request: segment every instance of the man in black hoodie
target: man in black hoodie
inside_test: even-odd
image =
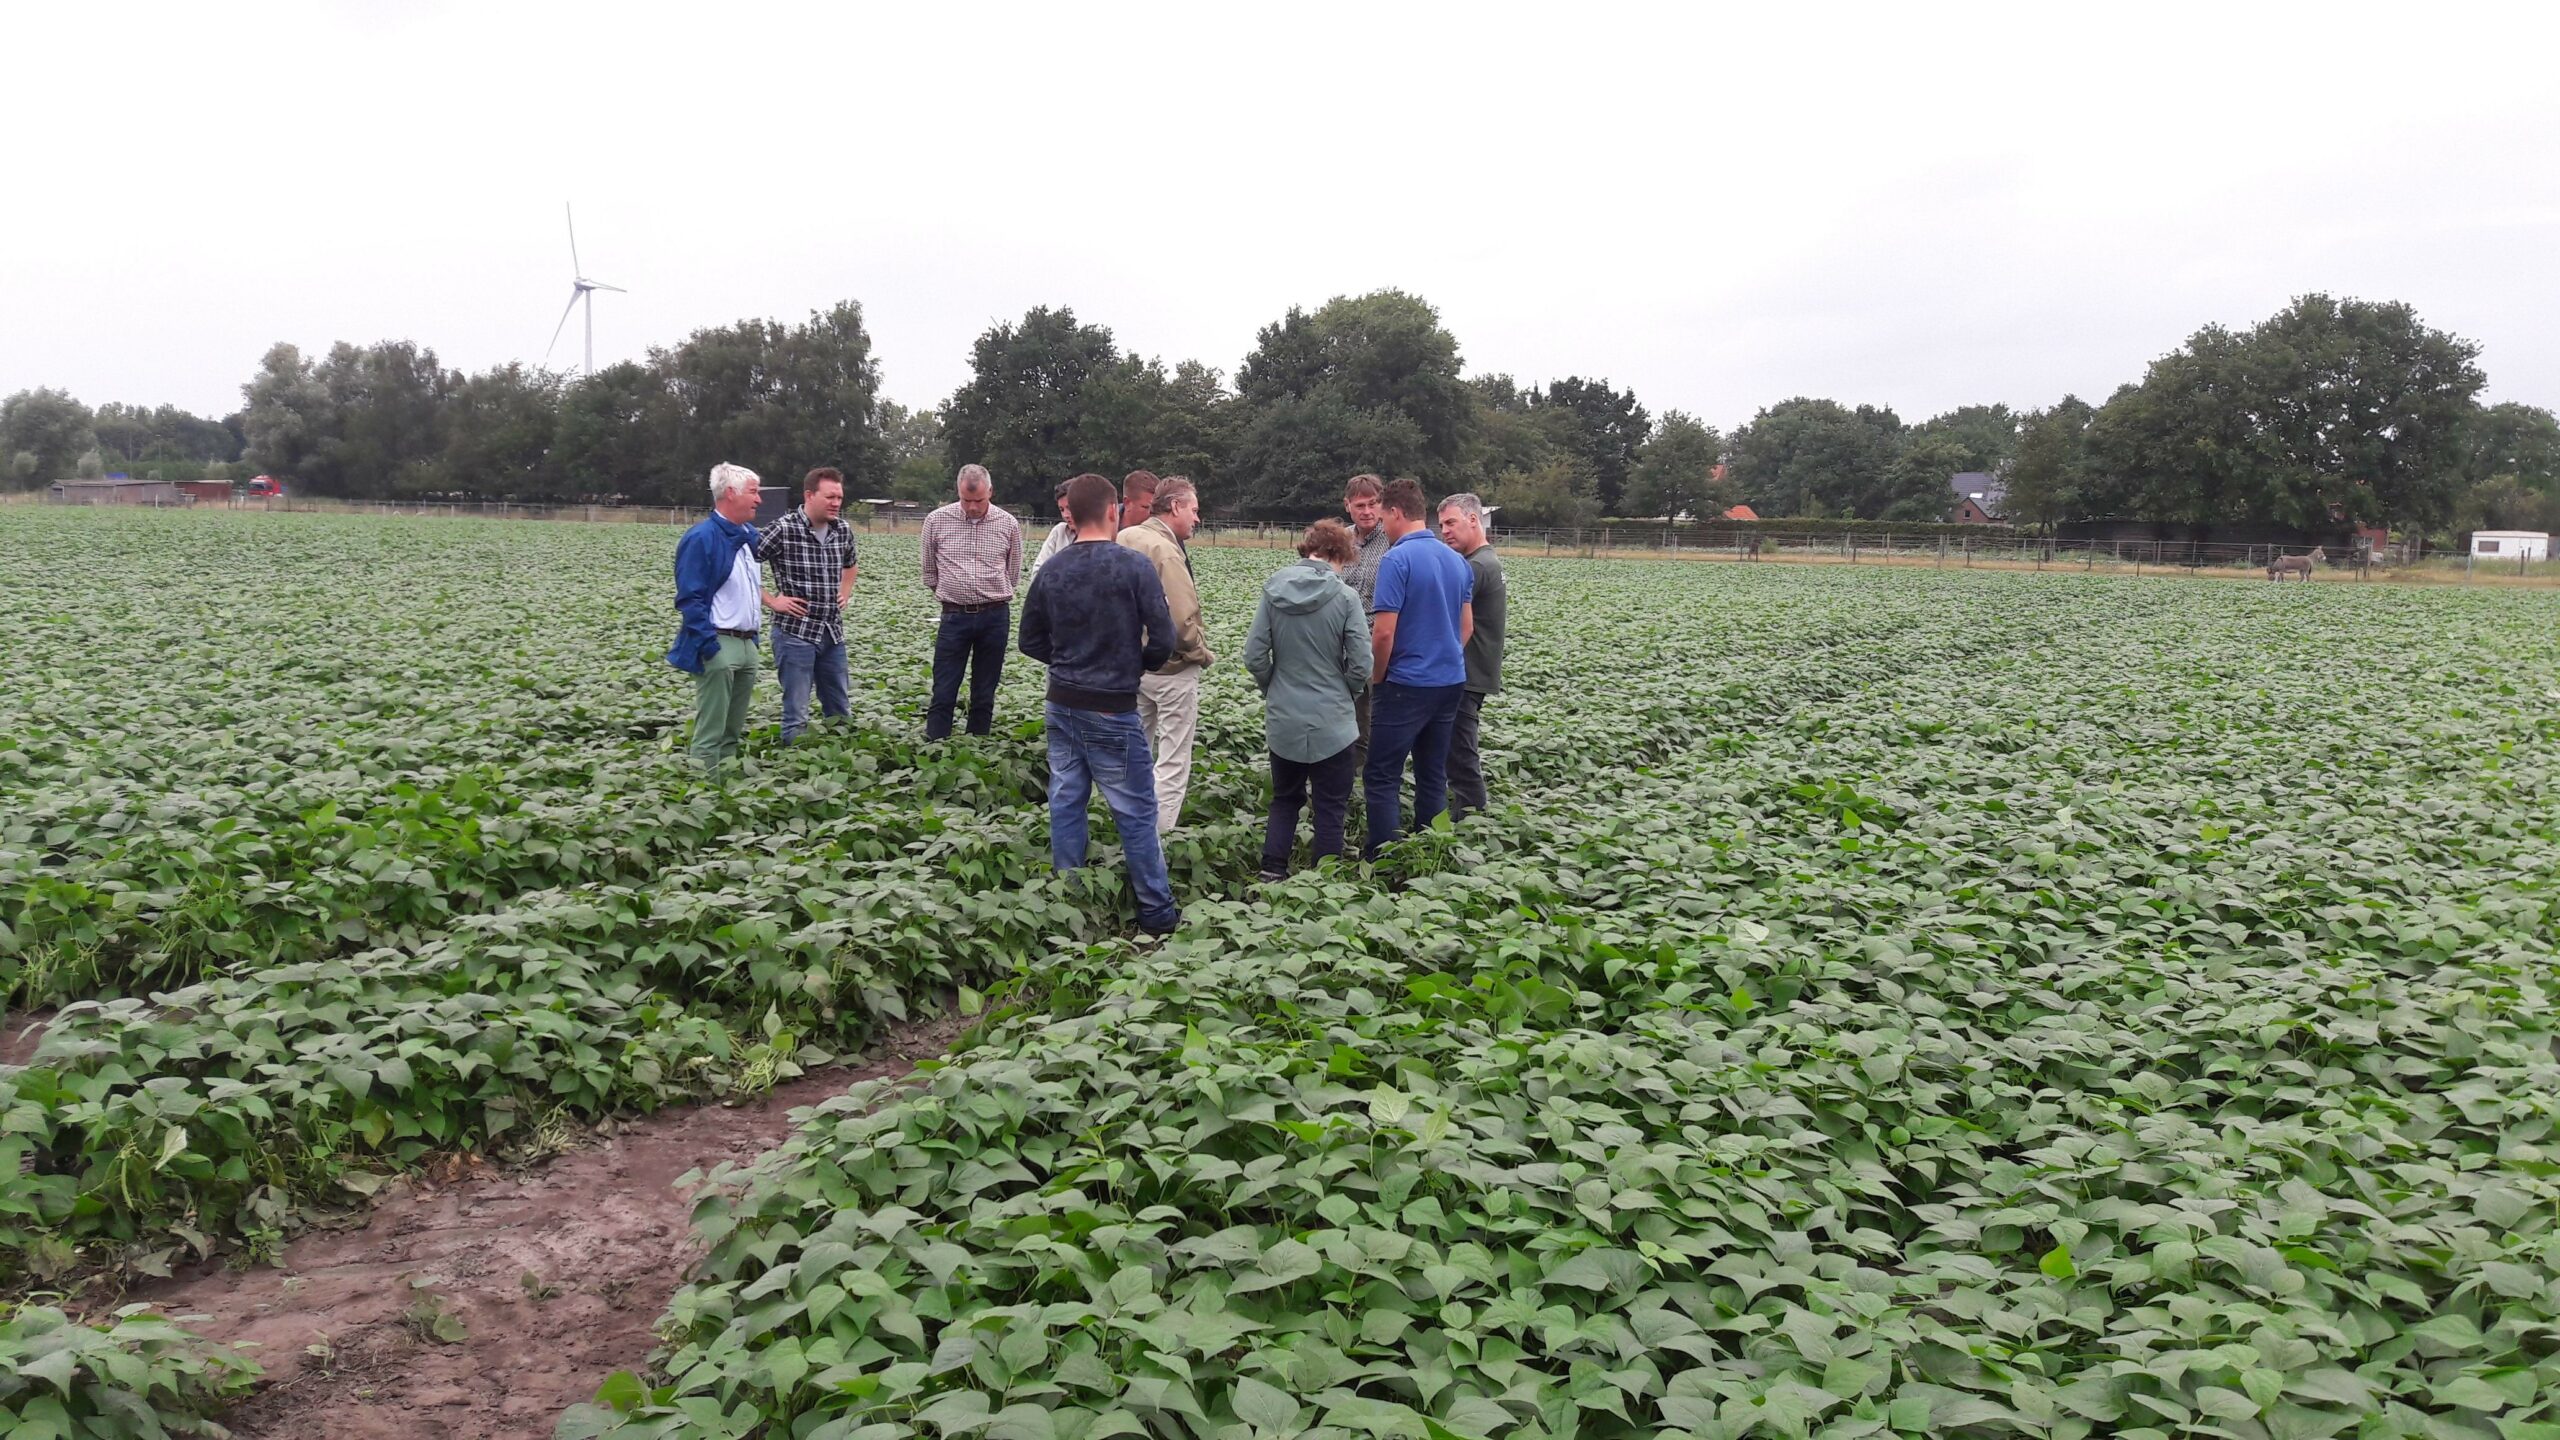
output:
[[[1069,481],[1064,496],[1076,539],[1039,568],[1023,605],[1019,634],[1020,651],[1049,668],[1046,720],[1049,754],[1053,868],[1064,872],[1084,864],[1089,843],[1088,800],[1100,788],[1119,830],[1143,929],[1153,934],[1171,933],[1180,923],[1158,834],[1152,759],[1136,710],[1141,675],[1167,662],[1178,638],[1161,583],[1147,558],[1116,543],[1115,488],[1102,476],[1086,474]]]

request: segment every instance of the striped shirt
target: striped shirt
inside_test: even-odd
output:
[[[968,605],[1010,600],[1014,594],[1022,563],[1023,548],[1019,523],[1012,514],[991,504],[984,518],[972,522],[956,500],[931,512],[923,526],[921,572],[924,585],[944,603]]]

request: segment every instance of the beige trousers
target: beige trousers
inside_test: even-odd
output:
[[[1160,836],[1174,828],[1187,792],[1192,769],[1192,754],[1199,713],[1199,688],[1204,671],[1196,667],[1169,675],[1143,674],[1138,697],[1138,715],[1151,747]]]

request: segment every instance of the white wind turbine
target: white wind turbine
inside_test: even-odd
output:
[[[544,360],[546,364],[571,312],[577,309],[582,300],[586,302],[584,358],[583,374],[591,376],[593,372],[593,326],[592,293],[598,290],[627,293],[623,288],[585,278],[576,250],[573,211],[564,204],[568,220],[568,233],[573,262],[573,292],[546,350]]]

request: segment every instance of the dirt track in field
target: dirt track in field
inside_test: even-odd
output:
[[[439,1182],[419,1177],[386,1187],[362,1229],[305,1235],[286,1246],[276,1267],[237,1271],[214,1267],[136,1290],[130,1298],[150,1301],[216,1342],[244,1347],[268,1377],[254,1395],[221,1419],[238,1437],[315,1440],[547,1440],[566,1407],[587,1400],[615,1369],[642,1369],[657,1342],[652,1329],[700,1252],[689,1227],[693,1198],[672,1183],[688,1171],[750,1160],[788,1137],[790,1110],[822,1101],[859,1080],[902,1074],[947,1049],[966,1023],[952,1019],[893,1029],[858,1064],[799,1077],[748,1105],[688,1107],[633,1121],[613,1136],[517,1172],[481,1166]],[[432,1316],[412,1310],[423,1295],[463,1326],[457,1341],[432,1337]]]
[[[10,1013],[0,1019],[0,1065],[25,1065],[37,1047],[54,1012],[50,1010]]]

